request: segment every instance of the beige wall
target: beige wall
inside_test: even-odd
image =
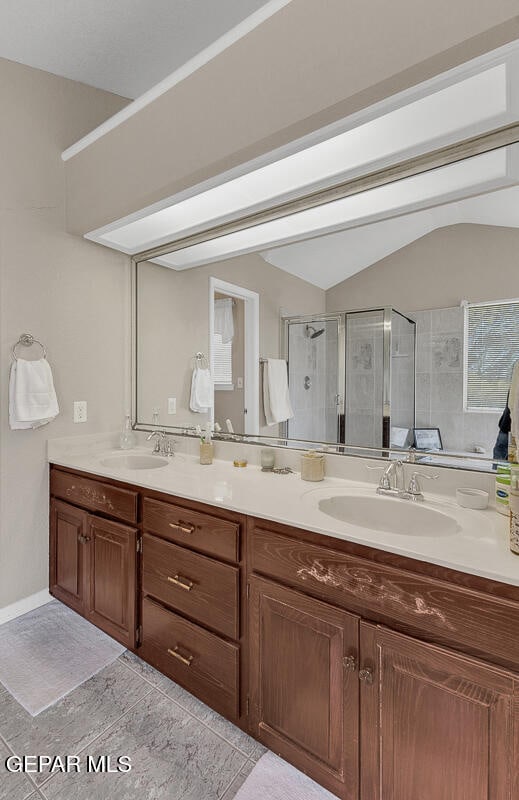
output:
[[[358,309],[390,304],[399,310],[407,312],[456,306],[464,299],[473,302],[478,302],[519,297],[519,230],[501,227],[461,224],[436,230],[394,253],[325,292],[327,311]]]
[[[0,184],[0,365],[2,400],[0,407],[1,450],[0,521],[0,609],[48,587],[48,472],[46,464],[46,440],[51,437],[113,429],[120,424],[126,375],[125,346],[128,311],[128,271],[127,258],[65,233],[65,169],[60,157],[60,150],[119,109],[125,102],[121,98],[8,61],[0,60],[0,93],[3,111],[0,132],[1,179]],[[56,421],[37,431],[10,431],[8,424],[8,380],[11,348],[23,331],[32,333],[46,344],[62,411]],[[72,400],[88,400],[89,421],[83,425],[72,425]]]
[[[69,231],[85,233],[264,153],[511,40],[519,37],[518,0],[455,0],[396,0],[390,3],[385,0],[295,0],[177,86],[67,162]]]
[[[209,343],[209,277],[213,276],[256,292],[260,293],[260,355],[264,357],[278,357],[280,350],[280,315],[318,313],[324,311],[325,301],[324,291],[267,263],[257,254],[238,257],[207,266],[179,272],[148,263],[139,266],[138,293],[138,417],[141,422],[151,422],[153,407],[160,407],[160,424],[183,425],[203,424],[207,415],[189,412],[189,397],[193,354],[199,350],[208,355]],[[167,415],[167,397],[177,397],[177,416]],[[275,435],[277,429],[265,427],[262,412],[260,422],[264,435]]]

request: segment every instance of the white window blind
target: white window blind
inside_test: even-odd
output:
[[[222,339],[221,334],[213,333],[213,380],[216,387],[221,386],[232,386],[233,381],[232,372],[232,341],[227,343],[222,343]]]
[[[465,308],[465,339],[466,343],[465,364],[465,409],[470,410],[489,410],[502,411],[505,407],[514,363],[519,359],[519,300],[502,302],[477,304],[468,304]]]

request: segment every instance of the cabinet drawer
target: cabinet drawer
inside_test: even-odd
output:
[[[356,612],[369,619],[397,627],[426,639],[452,645],[516,669],[519,662],[519,604],[511,601],[401,569],[383,565],[326,547],[322,547],[267,530],[257,522],[250,539],[251,567],[256,573],[268,576],[297,587],[304,592]]]
[[[239,715],[239,649],[238,645],[227,642],[167,610],[146,596],[143,601],[143,643],[139,654],[147,661],[203,701],[227,717],[237,719]]]
[[[238,609],[239,569],[191,551],[148,534],[143,536],[143,592],[150,595],[212,629],[235,640],[239,637]]]
[[[230,561],[238,562],[238,546],[239,524],[215,517],[205,513],[192,510],[170,503],[144,498],[143,511],[143,522],[145,530],[204,553]]]
[[[137,500],[138,496],[136,492],[112,486],[103,482],[87,478],[74,474],[52,469],[50,477],[50,490],[52,495],[76,504],[92,511],[98,511],[127,522],[137,523]]]

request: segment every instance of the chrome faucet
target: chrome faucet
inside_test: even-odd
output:
[[[146,440],[149,441],[154,438],[157,439],[152,453],[165,456],[173,456],[175,443],[166,433],[163,429],[162,430],[154,431],[148,435]]]
[[[385,495],[400,496],[405,492],[404,479],[404,468],[402,460],[391,461],[382,474],[377,490],[377,494]]]
[[[434,480],[438,478],[438,474],[431,475],[419,472],[413,472],[407,490],[405,484],[405,472],[404,463],[400,460],[389,462],[385,469],[381,467],[367,467],[371,470],[376,469],[384,469],[379,482],[376,492],[380,495],[391,496],[406,500],[417,501],[424,501],[424,496],[417,478],[422,477],[429,480]]]

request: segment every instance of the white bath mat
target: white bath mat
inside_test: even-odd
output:
[[[287,800],[337,800],[336,796],[332,794],[295,768],[271,752],[267,752],[260,759],[236,794],[234,800]]]
[[[0,681],[20,704],[33,716],[48,708],[116,659],[125,651],[124,647],[58,601],[53,601],[0,626]]]

